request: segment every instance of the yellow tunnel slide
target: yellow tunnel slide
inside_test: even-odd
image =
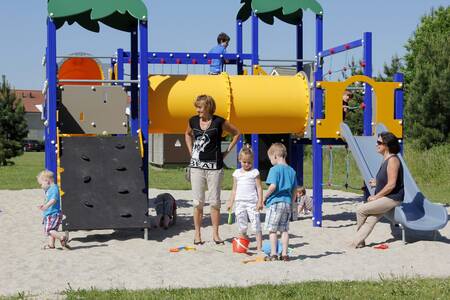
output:
[[[150,122],[149,133],[184,133],[190,117],[196,114],[193,102],[198,95],[205,94],[211,95],[216,101],[216,114],[228,120],[239,128],[242,133],[256,133],[260,134],[279,133],[303,133],[308,120],[310,97],[307,79],[301,73],[294,76],[233,76],[223,73],[219,75],[155,75],[149,77],[150,84],[149,93],[149,114]]]

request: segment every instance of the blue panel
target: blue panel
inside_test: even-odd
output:
[[[258,65],[259,63],[259,40],[258,19],[257,15],[253,12],[251,17],[252,23],[252,66],[254,65]],[[259,168],[259,139],[257,134],[252,134],[251,137],[251,143],[254,155],[254,166],[255,168]],[[253,73],[253,67],[252,69],[252,75]]]
[[[395,111],[394,109],[395,118],[400,120],[403,119],[403,113],[404,97],[404,93],[403,86],[402,84],[402,88],[398,89],[395,90]],[[396,83],[397,82],[404,84],[404,74],[402,73],[395,73],[393,79]],[[399,145],[401,145],[401,154],[403,154],[403,150],[404,150],[403,146],[403,142]],[[404,138],[402,137],[398,137],[399,139]],[[403,122],[402,125],[403,127]]]
[[[242,63],[243,60],[248,60],[252,59],[252,54],[227,53],[222,55],[220,54],[199,53],[191,52],[148,52],[148,63],[155,64],[210,64],[212,59],[224,59],[228,61],[227,65],[228,64],[233,64]],[[123,63],[129,63],[130,52],[123,52]]]
[[[57,136],[56,129],[57,131],[56,122],[56,79],[57,81],[56,74],[57,70],[56,59],[56,27],[53,21],[49,17],[47,22],[48,53],[47,61],[48,67],[48,88],[47,92],[48,106],[48,113],[47,117],[48,125],[48,141],[46,150],[48,153],[48,163],[46,162],[47,169],[48,169],[56,174],[57,168],[57,161],[56,146]]]
[[[117,66],[117,79],[119,80],[123,80],[124,78],[124,55],[123,57],[124,52],[122,48],[119,48],[117,51],[117,61],[118,59]],[[123,85],[122,83],[121,85]]]
[[[148,115],[149,117],[148,102],[148,87],[149,83],[148,78],[148,66],[147,62],[148,44],[148,26],[146,21],[140,21],[139,24],[140,48],[139,64],[140,70],[140,99],[141,99],[139,107],[139,123],[144,145],[144,152],[143,165],[146,185],[148,186],[148,130],[149,122]]]
[[[317,138],[316,128],[317,120],[323,118],[323,93],[322,89],[318,89],[315,84],[319,81],[322,81],[323,77],[323,70],[320,61],[321,59],[319,55],[322,51],[323,47],[323,17],[320,15],[316,15],[316,42],[317,64],[317,69],[315,73],[315,79],[314,83],[315,87],[315,93],[313,109],[314,125],[312,129],[312,140],[313,162],[313,226],[318,227],[322,227],[322,212],[323,190],[322,186],[323,168],[322,146],[320,142]]]
[[[236,20],[236,33],[237,39],[236,43],[237,55],[239,55],[239,57],[242,57],[243,51],[243,24],[241,20]],[[237,63],[237,73],[238,75],[242,75],[243,73],[243,65],[242,61],[241,61]]]
[[[135,83],[131,83],[131,94],[130,115],[131,135],[135,136],[139,127],[138,107],[139,103],[139,96],[138,85]],[[138,40],[137,27],[136,30],[130,33],[131,48],[131,56],[130,58],[131,64],[130,66],[131,80],[138,80]]]
[[[364,105],[365,103],[364,114],[364,136],[368,136],[372,135],[372,96],[371,87],[367,83],[365,86]],[[372,32],[365,32],[363,36],[364,46],[364,76],[372,77]]]
[[[297,25],[296,26],[296,41],[297,39],[296,47],[297,59],[303,59],[303,21],[301,21],[301,23]],[[303,63],[302,61],[298,61],[297,64],[297,72],[299,72],[303,70]]]

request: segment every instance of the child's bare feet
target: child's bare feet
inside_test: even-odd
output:
[[[55,249],[55,246],[50,245],[46,244],[48,245],[44,245],[42,248],[42,250],[46,250]]]
[[[71,250],[70,246],[68,244],[67,238],[66,236],[62,236],[60,240],[61,246],[64,250]]]

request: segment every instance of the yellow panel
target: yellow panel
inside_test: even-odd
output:
[[[228,76],[225,72],[220,75],[154,76],[150,76],[149,109],[151,123],[149,129],[150,133],[183,133],[187,126],[188,119],[196,114],[193,102],[198,95],[209,94],[216,100],[216,114],[228,119],[239,128],[242,133],[303,133],[308,119],[310,95],[306,78],[301,74],[294,76]]]
[[[400,138],[402,137],[402,129],[401,120],[394,119],[394,101],[395,89],[401,88],[401,84],[397,82],[377,82],[369,77],[361,75],[357,75],[349,78],[345,81],[341,82],[318,82],[317,85],[324,89],[325,93],[325,118],[317,120],[317,138],[340,138],[340,124],[343,120],[342,96],[348,86],[356,82],[364,82],[370,85],[373,89],[377,98],[374,105],[375,114],[374,123],[382,123],[395,135]]]

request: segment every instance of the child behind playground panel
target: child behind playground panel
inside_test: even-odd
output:
[[[267,177],[266,182],[269,186],[264,197],[267,211],[265,222],[265,229],[269,231],[269,236],[271,247],[271,255],[267,258],[272,261],[278,259],[277,254],[278,232],[281,232],[282,252],[280,259],[284,261],[288,261],[289,257],[287,253],[289,242],[289,223],[291,212],[291,203],[295,201],[297,184],[296,173],[293,168],[286,163],[287,151],[285,146],[280,143],[273,143],[267,152],[272,166]]]
[[[257,251],[261,251],[262,245],[262,232],[260,218],[260,212],[263,208],[262,185],[258,169],[253,168],[253,163],[254,157],[252,149],[247,144],[239,153],[238,158],[241,165],[241,169],[236,169],[233,174],[233,186],[230,198],[226,206],[229,212],[232,208],[234,203],[236,203],[235,212],[237,222],[240,236],[242,238],[248,239],[247,230],[248,232],[248,223],[250,223],[254,232],[255,232],[257,245]]]
[[[312,198],[307,195],[306,190],[303,186],[298,186],[296,189],[296,201],[298,205],[297,208],[297,212],[299,216],[301,213],[308,214],[312,212]]]
[[[62,217],[61,211],[59,187],[54,181],[54,173],[48,170],[44,170],[39,173],[37,177],[37,181],[41,186],[45,193],[44,203],[37,207],[43,212],[43,218],[44,232],[48,239],[48,243],[44,247],[44,249],[55,249],[55,241],[59,240],[63,249],[69,249],[67,243],[67,239],[63,234],[58,233],[58,229],[61,223]]]

